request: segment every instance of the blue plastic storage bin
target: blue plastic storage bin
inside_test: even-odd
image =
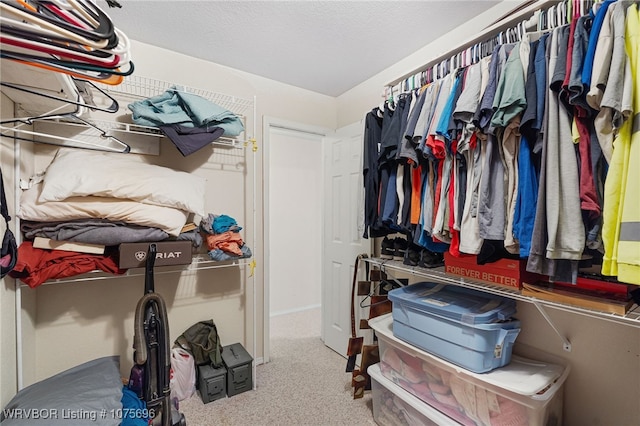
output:
[[[398,338],[450,362],[476,373],[487,372],[510,363],[513,345],[520,330],[520,322],[512,316],[516,313],[516,301],[466,288],[429,282],[422,282],[389,291],[388,297],[392,302],[393,334]]]

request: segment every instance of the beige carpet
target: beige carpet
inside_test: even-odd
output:
[[[350,385],[351,375],[345,372],[346,359],[325,346],[320,338],[320,308],[307,311],[279,316],[271,319],[271,362],[256,367],[256,389],[230,397],[203,404],[198,392],[180,403],[180,409],[185,415],[188,426],[223,425],[365,425],[376,425],[373,420],[370,391],[361,399],[354,400],[352,396],[353,390]]]

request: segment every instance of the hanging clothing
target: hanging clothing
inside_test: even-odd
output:
[[[363,237],[364,238],[383,236],[383,232],[377,227],[378,219],[378,197],[380,181],[380,173],[377,166],[378,162],[379,150],[382,128],[382,115],[377,107],[365,115],[364,142],[363,165],[364,205],[364,223],[365,227]]]
[[[611,6],[611,22],[613,34],[613,41],[610,65],[610,69],[600,104],[600,111],[594,121],[597,137],[607,161],[611,161],[614,137],[623,122],[629,118],[632,110],[631,100],[632,84],[629,58],[625,50],[625,18],[627,10],[624,2],[619,2]]]
[[[494,114],[491,121],[493,126],[503,128],[501,144],[504,162],[506,183],[504,193],[506,204],[506,211],[504,238],[504,244],[507,251],[514,254],[519,253],[518,241],[514,238],[513,229],[513,220],[515,211],[518,181],[518,152],[520,140],[520,115],[526,109],[525,88],[525,75],[520,54],[522,50],[519,45],[526,45],[528,49],[524,49],[528,59],[530,48],[528,42],[521,42],[513,50],[506,62],[499,81],[494,102]]]
[[[614,143],[614,155],[611,168],[605,184],[609,195],[619,195],[618,215],[606,219],[608,243],[605,247],[613,245],[612,249],[605,252],[605,261],[603,265],[603,273],[609,272],[618,275],[618,279],[624,282],[640,285],[640,200],[637,196],[637,184],[640,180],[640,21],[640,12],[637,4],[632,4],[627,8],[625,40],[626,50],[630,62],[631,80],[634,84],[632,90],[633,111],[634,115],[625,121],[619,134]],[[615,158],[615,164],[622,163],[622,167],[614,172],[613,166]],[[606,201],[615,203],[616,198],[610,197]],[[614,222],[615,217],[619,217],[619,223]],[[603,239],[606,234],[603,229]],[[611,233],[614,237],[611,242]]]
[[[596,54],[597,45],[601,42],[599,38],[601,30],[607,22],[606,15],[610,5],[617,0],[604,0],[600,5],[593,19],[590,31],[587,50],[585,54],[583,74],[582,75],[582,82],[585,87],[594,88],[593,79],[593,68],[594,64],[601,64],[606,65],[610,62],[600,62],[604,60]]]
[[[484,172],[481,182],[478,215],[479,213],[479,236],[486,240],[504,241],[505,235],[506,220],[505,201],[505,187],[504,183],[505,175],[503,155],[501,144],[503,129],[495,127],[492,122],[494,101],[499,95],[497,91],[504,66],[515,45],[498,45],[491,57],[489,82],[480,104],[480,118],[476,125],[488,136],[484,139],[485,147],[485,163],[483,168]]]
[[[548,248],[551,240],[549,228],[554,229],[554,238],[557,233],[557,217],[549,219],[548,203],[552,204],[551,210],[554,214],[557,210],[557,191],[552,190],[557,183],[551,179],[557,171],[558,163],[557,156],[550,155],[550,151],[558,153],[557,142],[552,148],[549,142],[558,137],[558,123],[560,112],[558,100],[558,93],[551,89],[554,79],[549,79],[547,85],[547,93],[542,127],[540,176],[536,212],[532,236],[530,253],[527,262],[527,271],[549,276],[552,281],[574,282],[577,278],[577,261],[549,257],[550,252]],[[547,39],[546,53],[547,75],[551,77],[555,75],[555,81],[559,78],[564,78],[564,72],[556,72],[557,61],[563,57],[559,52],[559,42],[567,39],[561,35],[567,31],[568,27],[557,27]],[[564,63],[560,66],[564,69]],[[551,248],[555,248],[554,242]]]
[[[525,84],[525,96],[527,100],[527,106],[523,113],[520,128],[521,137],[518,152],[518,181],[516,201],[513,216],[513,233],[519,244],[519,256],[526,259],[529,255],[537,205],[537,200],[540,162],[539,157],[534,151],[540,133],[544,111],[546,77],[545,46],[548,34],[543,34],[540,39],[532,42],[530,48],[530,58],[528,72],[528,77]]]
[[[635,171],[632,140],[636,110],[633,85],[638,76],[629,58],[635,39],[628,36],[627,12],[638,12],[629,3],[605,0],[595,14],[580,16],[575,8],[570,22],[547,33],[524,34],[518,43],[496,45],[490,56],[452,71],[419,89],[399,96],[391,111],[385,107],[381,125],[383,136],[377,165],[379,173],[377,200],[378,214],[385,213],[381,229],[405,231],[416,245],[435,251],[447,250],[452,254],[469,253],[477,255],[479,263],[491,262],[503,257],[527,258],[527,271],[550,276],[551,281],[576,282],[578,263],[586,253],[598,260],[598,250],[605,253],[603,272],[617,275],[622,264],[620,252],[625,245],[634,243],[635,204],[629,205],[632,188],[627,183]],[[635,268],[626,266],[630,280],[634,280]],[[639,265],[629,258],[624,265]],[[399,100],[405,95],[405,108]],[[392,138],[385,143],[385,133]]]

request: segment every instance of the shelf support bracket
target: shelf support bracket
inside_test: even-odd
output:
[[[542,305],[538,301],[533,301],[533,305],[537,308],[540,313],[555,332],[559,336],[563,343],[563,349],[568,352],[571,352],[572,349],[570,341],[560,332]]]

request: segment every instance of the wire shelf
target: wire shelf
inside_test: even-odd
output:
[[[113,86],[96,83],[95,85],[106,94],[113,97],[120,105],[121,118],[125,117],[132,123],[131,112],[124,106],[128,103],[150,98],[159,95],[172,88],[199,96],[235,114],[242,122],[245,129],[241,134],[235,137],[221,137],[212,142],[213,145],[231,148],[242,148],[246,145],[247,133],[247,114],[253,114],[254,100],[226,94],[186,86],[161,80],[138,76],[127,76],[120,85]],[[141,126],[137,125],[134,129],[132,124],[125,123],[121,121],[113,126],[124,125],[133,132],[146,133],[164,138],[164,134],[154,127]],[[92,94],[96,104],[108,104],[112,100],[97,92]]]
[[[154,275],[159,275],[177,273],[193,273],[204,270],[236,267],[251,266],[254,261],[252,258],[244,258],[221,261],[210,260],[207,255],[199,255],[192,258],[192,263],[185,265],[172,265],[156,267],[154,271]],[[145,267],[127,269],[125,273],[118,275],[96,270],[79,275],[67,278],[52,279],[43,283],[38,287],[47,285],[91,281],[114,279],[143,276],[145,275]],[[28,285],[21,283],[21,287],[28,287]]]
[[[150,78],[132,75],[125,78],[122,83],[116,86],[98,85],[99,87],[108,92],[124,96],[140,99],[150,98],[159,95],[172,88],[197,95],[214,103],[240,116],[246,116],[253,108],[253,100],[211,91],[190,87],[183,85]]]
[[[436,281],[446,284],[450,284],[470,288],[529,303],[538,303],[545,306],[550,306],[564,311],[582,314],[588,316],[625,324],[640,328],[640,306],[634,304],[625,315],[622,315],[555,302],[544,300],[529,296],[522,295],[518,289],[511,287],[501,286],[484,283],[461,277],[453,276],[444,272],[444,267],[434,268],[424,268],[416,266],[405,265],[400,261],[375,258],[365,258],[363,260],[373,265],[379,266],[383,271],[387,268]]]

